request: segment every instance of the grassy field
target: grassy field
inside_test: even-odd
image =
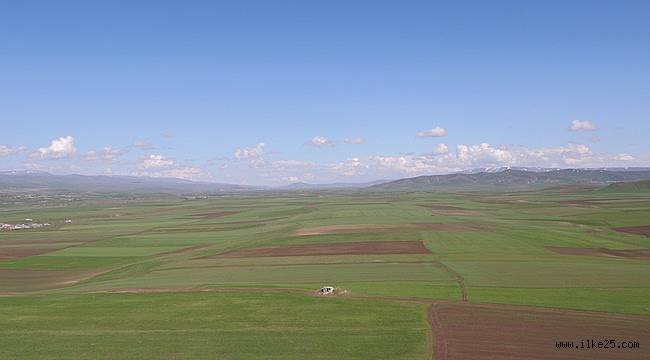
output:
[[[375,359],[429,359],[436,346],[435,331],[427,321],[427,307],[434,302],[511,305],[650,317],[650,261],[644,254],[650,247],[650,237],[616,229],[650,225],[650,194],[585,191],[542,191],[509,193],[308,193],[227,195],[206,199],[86,200],[63,206],[1,207],[0,222],[15,223],[27,218],[54,224],[47,229],[0,232],[0,358],[15,359],[35,358],[300,359],[308,358]],[[220,255],[239,249],[373,242],[415,242],[423,244],[431,253],[367,253],[359,254],[229,257]],[[318,297],[315,290],[325,285],[333,285],[341,291],[335,297]],[[621,255],[583,255],[582,249],[627,250]],[[557,253],[557,248],[568,248],[576,254]]]

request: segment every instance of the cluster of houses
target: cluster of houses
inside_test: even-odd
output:
[[[35,229],[52,226],[50,223],[41,223],[35,222],[31,219],[27,218],[23,223],[16,224],[0,223],[0,231],[22,230],[29,229]],[[72,223],[72,220],[66,218],[65,223],[67,224]]]

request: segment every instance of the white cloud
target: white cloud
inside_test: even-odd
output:
[[[126,152],[124,150],[114,149],[109,145],[98,151],[93,150],[88,152],[83,155],[83,160],[90,161],[113,161],[117,160],[117,159]]]
[[[26,149],[23,147],[17,147],[19,148],[4,145],[0,145],[0,157],[2,157],[19,154],[20,153]]]
[[[236,160],[246,160],[249,162],[249,166],[253,168],[260,168],[265,167],[266,163],[264,159],[265,149],[265,143],[260,142],[255,147],[249,148],[237,149],[234,154]]]
[[[445,136],[447,132],[444,128],[437,126],[434,128],[429,130],[425,130],[420,132],[418,132],[417,136],[420,137],[441,137]]]
[[[629,154],[619,154],[615,155],[594,153],[588,146],[581,144],[571,144],[564,146],[534,149],[525,147],[511,146],[495,146],[485,143],[479,144],[458,144],[455,152],[448,152],[437,151],[433,153],[420,155],[410,154],[391,156],[377,156],[361,159],[355,158],[331,165],[322,167],[328,171],[330,177],[345,176],[365,176],[373,178],[411,176],[434,174],[441,174],[475,168],[513,166],[530,166],[555,168],[556,167],[601,167],[621,165],[629,166],[631,161],[638,160]]]
[[[161,178],[175,178],[195,181],[208,180],[212,179],[212,175],[200,167],[192,166],[178,166],[178,167],[158,169],[148,169],[144,171],[135,171],[127,174],[133,176],[143,176]]]
[[[271,166],[272,168],[280,170],[293,169],[308,169],[313,168],[317,166],[317,164],[312,162],[307,161],[295,160],[279,160],[271,162]]]
[[[156,155],[152,154],[147,157],[142,158],[142,162],[141,167],[145,169],[149,169],[168,168],[175,165],[174,160],[168,158],[162,155]]]
[[[249,170],[232,167],[219,176],[227,177],[235,182],[258,182],[268,184],[278,184],[301,181],[325,183],[338,181],[347,182],[369,181],[380,179],[392,179],[422,175],[441,174],[479,168],[512,167],[544,167],[548,168],[577,167],[643,166],[650,161],[646,158],[638,158],[628,154],[597,153],[585,144],[569,144],[561,146],[541,148],[532,148],[521,146],[504,145],[496,146],[486,143],[477,144],[458,144],[454,149],[447,144],[439,144],[432,153],[417,154],[383,155],[351,158],[331,163],[320,163],[293,159],[268,161],[262,168],[251,166]]]
[[[152,173],[151,176],[156,177],[170,177],[183,179],[190,180],[204,180],[212,177],[202,169],[198,167],[190,166],[188,167],[181,167]]]
[[[353,158],[342,162],[328,166],[328,170],[334,172],[339,175],[342,175],[346,177],[351,177],[355,176],[364,175],[371,166],[359,158]]]
[[[591,121],[587,120],[573,120],[571,123],[569,130],[574,132],[579,131],[592,131],[597,129],[597,128],[596,124]]]
[[[355,137],[357,138],[348,138],[344,140],[345,145],[346,144],[350,144],[355,145],[363,144],[365,141],[364,139],[360,137]]]
[[[129,175],[136,176],[158,177],[175,178],[197,181],[198,180],[208,180],[212,179],[212,175],[203,168],[198,166],[181,164],[174,160],[163,155],[151,154],[151,155],[141,158],[141,162],[138,168],[128,173]]]
[[[624,153],[616,155],[616,160],[623,161],[632,161],[635,159],[632,155]]]
[[[32,154],[32,156],[37,158],[44,159],[58,159],[72,156],[76,151],[74,144],[74,138],[71,136],[67,136],[65,137],[61,137],[57,139],[52,140],[49,147],[44,147],[40,148],[36,153]]]
[[[436,146],[435,153],[440,154],[445,154],[449,152],[447,144],[441,143]]]
[[[248,148],[238,149],[235,151],[234,155],[237,160],[244,160],[257,159],[262,158],[265,152],[265,143],[261,142],[256,145],[256,146],[252,148]]]
[[[478,162],[503,163],[507,163],[514,160],[514,154],[506,148],[495,148],[486,143],[482,143],[475,145],[465,145],[463,144],[457,145],[456,154],[457,159],[460,164],[466,163],[471,164]]]
[[[310,140],[310,144],[317,147],[323,147],[332,146],[335,144],[334,143],[325,137],[321,136],[315,136]]]

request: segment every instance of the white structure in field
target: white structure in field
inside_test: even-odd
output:
[[[319,294],[322,295],[332,295],[334,292],[334,287],[330,286],[324,286],[326,287],[322,287],[319,291]]]

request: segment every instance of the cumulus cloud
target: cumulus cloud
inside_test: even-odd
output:
[[[124,150],[116,149],[109,145],[105,147],[101,150],[96,151],[96,150],[86,152],[82,159],[88,161],[115,161],[126,152]]]
[[[471,164],[484,161],[491,163],[508,163],[513,161],[516,155],[505,147],[495,148],[486,143],[483,143],[475,145],[465,145],[463,144],[457,145],[456,152],[456,158],[459,164]]]
[[[426,130],[418,132],[417,136],[420,137],[441,137],[445,136],[447,132],[444,128],[437,126],[429,130]]]
[[[436,146],[435,153],[440,154],[445,154],[449,152],[447,144],[441,143]]]
[[[266,163],[264,159],[265,151],[265,143],[261,142],[254,147],[249,147],[235,150],[234,156],[236,160],[245,160],[249,162],[249,166],[253,168],[260,168],[264,167]]]
[[[264,183],[281,183],[301,181],[326,183],[339,181],[346,182],[369,181],[379,179],[390,179],[423,175],[451,173],[469,169],[504,167],[535,167],[558,168],[576,167],[643,166],[649,160],[622,153],[598,153],[585,144],[569,144],[561,146],[538,148],[531,148],[523,146],[503,145],[494,146],[488,143],[458,144],[453,148],[445,144],[438,144],[432,152],[423,154],[382,155],[363,157],[355,157],[336,162],[324,163],[299,160],[281,160],[269,161],[263,166],[247,173],[245,169],[238,169],[234,167],[228,171],[245,171],[233,176],[250,181],[255,178]]]
[[[195,181],[202,180],[211,180],[213,175],[201,167],[193,165],[179,163],[173,159],[167,157],[163,155],[156,154],[152,154],[145,157],[142,157],[139,166],[128,173],[129,175],[136,176],[142,176],[162,178],[176,178]]]
[[[145,169],[151,169],[168,168],[175,165],[175,161],[164,156],[160,155],[151,154],[151,155],[142,158],[141,167]]]
[[[238,149],[235,151],[234,155],[237,160],[244,160],[257,159],[262,158],[265,152],[265,143],[261,142],[256,145],[255,147]]]
[[[332,146],[335,144],[334,143],[325,137],[321,136],[315,136],[308,142],[312,145],[318,147],[323,147]]]
[[[43,159],[59,159],[72,156],[76,151],[74,144],[74,138],[71,136],[66,136],[55,139],[52,140],[50,146],[46,147],[42,147],[36,152],[32,156],[36,158]]]
[[[348,138],[344,140],[345,145],[346,144],[350,144],[355,145],[363,144],[365,141],[364,139],[360,137],[355,137],[357,138]]]
[[[587,120],[573,120],[570,125],[569,130],[574,132],[581,131],[592,131],[597,129],[597,128],[596,124],[591,121]]]
[[[621,165],[628,166],[637,159],[629,154],[604,154],[594,153],[588,146],[581,144],[570,144],[563,146],[536,149],[517,146],[493,146],[487,143],[478,144],[460,144],[456,146],[456,151],[438,151],[428,154],[409,154],[390,156],[375,156],[361,159],[357,158],[349,159],[338,163],[316,167],[313,172],[320,170],[332,177],[339,177],[364,176],[373,178],[427,175],[428,174],[441,174],[475,168],[512,166],[531,166],[555,168],[560,167],[601,167]]]

